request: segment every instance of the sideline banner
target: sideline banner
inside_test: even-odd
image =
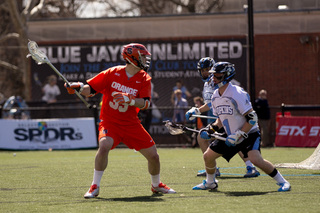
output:
[[[42,119],[20,120],[10,120],[0,119],[0,149],[25,150],[36,150],[59,149],[93,148],[97,147],[97,143],[95,126],[93,118],[77,118],[73,119]]]
[[[295,116],[291,117],[279,117],[279,123],[278,130],[275,141],[275,146],[301,147],[317,147],[320,141],[320,117],[300,117]]]

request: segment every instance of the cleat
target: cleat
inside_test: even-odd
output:
[[[215,182],[213,182],[213,183],[209,185],[210,184],[207,184],[206,180],[203,180],[203,183],[197,185],[192,188],[194,190],[211,190],[216,189],[218,188],[218,184]]]
[[[206,170],[199,170],[197,174],[197,176],[206,176]],[[216,177],[220,177],[221,175],[219,168],[220,167],[216,167],[215,177],[216,175]]]
[[[93,185],[91,185],[90,189],[85,193],[84,198],[94,198],[98,196],[99,194],[99,187],[95,184]]]
[[[219,168],[220,167],[216,167],[215,177],[216,175],[216,177],[220,177],[221,175]]]
[[[278,192],[290,191],[291,190],[291,186],[289,182],[285,182],[283,183],[278,183],[276,184],[280,186],[280,189],[279,187]]]
[[[258,170],[254,167],[247,166],[247,172],[244,176],[244,178],[258,177],[260,174]]]
[[[197,174],[197,176],[206,176],[206,170],[199,170]]]
[[[169,194],[173,194],[177,192],[167,186],[161,182],[160,183],[157,188],[156,186],[155,188],[152,184],[151,191],[156,194],[157,193]]]

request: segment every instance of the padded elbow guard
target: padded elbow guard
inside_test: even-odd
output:
[[[258,122],[258,117],[255,111],[252,111],[245,116],[245,117],[248,123],[253,126]]]

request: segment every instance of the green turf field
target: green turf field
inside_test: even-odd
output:
[[[109,165],[102,179],[99,198],[86,200],[82,196],[88,189],[92,180],[95,150],[59,151],[27,151],[17,152],[15,157],[12,151],[0,151],[0,212],[60,212],[130,212],[219,212],[247,212],[271,213],[278,212],[297,212],[301,213],[320,212],[320,171],[306,170],[284,169],[278,169],[292,185],[292,192],[277,192],[278,187],[273,179],[263,174],[257,178],[246,179],[241,177],[245,172],[245,165],[237,155],[228,163],[222,158],[218,160],[218,165],[221,169],[222,176],[218,178],[219,190],[214,192],[204,191],[193,191],[192,187],[202,182],[203,177],[196,177],[197,171],[204,168],[200,149],[184,148],[158,148],[161,162],[161,180],[166,184],[177,191],[177,194],[153,196],[150,189],[151,182],[147,169],[147,163],[140,153],[127,149],[117,149],[110,152]],[[314,148],[266,148],[262,150],[262,155],[272,163],[299,162],[313,154]]]

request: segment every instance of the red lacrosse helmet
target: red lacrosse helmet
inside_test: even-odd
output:
[[[151,56],[150,52],[148,52],[148,51],[144,45],[136,43],[133,43],[123,46],[122,53],[123,58],[126,62],[131,64],[137,68],[140,68],[145,71],[148,71],[150,65],[151,57],[147,57],[147,56]],[[146,56],[146,62],[144,63],[141,57],[143,56]]]

